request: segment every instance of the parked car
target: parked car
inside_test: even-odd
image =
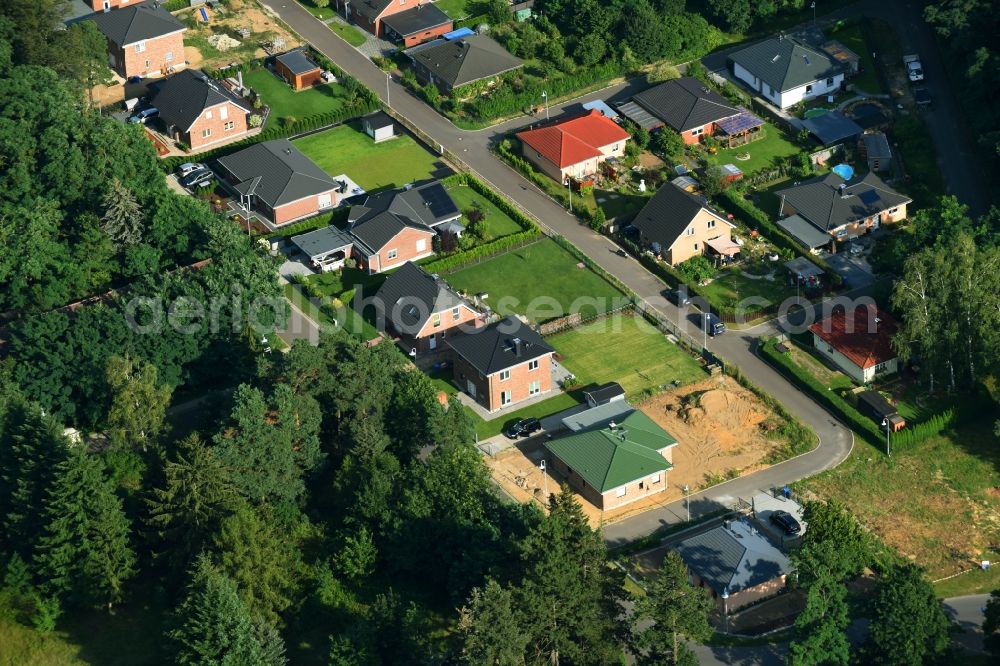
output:
[[[211,184],[215,177],[215,175],[211,170],[207,169],[196,170],[181,179],[180,184],[186,188],[205,187]]]
[[[801,530],[801,524],[790,514],[783,510],[779,510],[770,513],[769,521],[783,530],[786,535],[793,536],[800,534]]]
[[[925,87],[914,88],[914,97],[917,105],[923,107],[928,107],[931,103],[931,97],[929,92]]]
[[[184,163],[179,166],[177,170],[178,177],[183,177],[193,172],[203,170],[208,170],[208,167],[202,163]]]
[[[149,107],[132,115],[128,120],[129,123],[144,123],[149,119],[159,115],[159,111],[154,107]]]
[[[904,55],[903,59],[907,72],[908,77],[911,82],[917,82],[925,80],[921,62],[918,55],[914,54],[909,55]]]
[[[526,437],[542,429],[540,421],[536,418],[532,417],[519,420],[514,423],[507,428],[503,434],[510,439],[516,439],[519,437]]]
[[[726,326],[718,316],[710,312],[708,312],[699,317],[702,326],[709,336],[714,337],[721,335],[726,332]]]
[[[683,307],[689,305],[691,302],[687,295],[687,291],[686,287],[682,285],[681,287],[665,291],[664,295],[669,302],[672,303],[678,307]]]

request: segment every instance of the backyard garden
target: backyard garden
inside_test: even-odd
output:
[[[343,86],[333,83],[316,85],[301,91],[295,91],[283,80],[268,70],[261,68],[243,74],[244,84],[259,94],[263,103],[270,107],[270,113],[265,127],[271,127],[277,124],[286,124],[298,119],[340,110],[346,105],[346,92]]]
[[[448,192],[459,209],[465,216],[465,223],[470,222],[469,211],[478,211],[483,227],[482,234],[485,240],[501,237],[522,231],[522,227],[505,212],[486,197],[479,193],[469,186],[459,183],[455,183],[447,186]]]
[[[401,133],[391,140],[376,143],[360,129],[360,122],[354,121],[328,130],[297,139],[295,143],[299,149],[333,177],[346,174],[369,193],[385,189],[396,188],[408,183],[445,176],[451,173],[450,169],[435,155],[424,148],[409,134]]]
[[[732,148],[718,148],[715,154],[705,151],[704,157],[709,165],[735,164],[746,175],[787,162],[803,150],[788,134],[771,123],[765,122],[762,130],[764,137],[748,144]]]

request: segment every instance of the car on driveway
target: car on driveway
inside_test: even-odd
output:
[[[542,427],[541,422],[536,418],[532,417],[519,420],[510,425],[504,432],[505,436],[510,439],[516,439],[520,437],[526,437],[536,432],[540,431]]]
[[[778,527],[788,536],[795,536],[801,534],[801,524],[789,513],[782,510],[778,510],[771,513],[769,518],[769,522]]]
[[[687,291],[686,287],[682,286],[678,288],[665,291],[664,295],[667,300],[678,307],[683,307],[690,304],[690,300],[687,295]]]
[[[159,115],[159,111],[154,107],[150,107],[136,113],[127,119],[129,123],[144,123],[149,119]]]
[[[914,98],[917,105],[921,107],[929,107],[931,104],[931,97],[927,88],[920,87],[914,89]]]
[[[179,166],[177,170],[178,177],[183,177],[195,171],[205,170],[209,169],[204,163],[184,163]]]
[[[181,185],[186,188],[205,187],[211,184],[215,178],[215,174],[210,170],[206,168],[191,172],[180,180]]]

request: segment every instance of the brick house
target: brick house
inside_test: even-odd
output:
[[[523,62],[505,50],[499,43],[483,35],[473,34],[456,39],[437,40],[406,53],[411,60],[418,79],[423,83],[432,83],[447,94],[456,93],[462,87],[476,82],[485,81],[491,86],[503,74],[523,67]]]
[[[481,320],[481,315],[470,303],[451,288],[444,280],[429,274],[412,262],[407,262],[389,275],[374,297],[374,304],[379,326],[388,333],[392,332],[399,336],[399,343],[406,351],[415,350],[419,353],[439,349],[445,338],[458,331],[476,328]]]
[[[894,318],[873,304],[857,306],[850,312],[839,307],[829,316],[811,325],[809,329],[813,336],[813,345],[818,352],[838,367],[856,383],[865,385],[880,375],[898,372],[898,356],[890,342],[898,330],[898,325]]]
[[[410,261],[416,261],[434,254],[433,244],[438,228],[460,219],[461,212],[440,181],[432,181],[418,186],[389,191],[369,196],[362,205],[353,206],[348,216],[348,230],[356,239],[354,254],[360,267],[372,274],[386,271]]]
[[[277,73],[282,78],[295,90],[301,90],[322,81],[321,67],[308,58],[303,49],[295,49],[275,57],[274,66]]]
[[[349,22],[352,21],[367,31],[374,35],[388,39],[401,39],[408,34],[415,44],[425,40],[416,37],[425,32],[431,33],[428,38],[452,31],[452,21],[443,11],[425,0],[336,0],[336,6]],[[387,20],[391,17],[401,17],[394,20]]]
[[[404,48],[409,48],[436,38],[452,31],[454,21],[434,4],[425,2],[405,11],[384,15],[381,22],[385,39],[396,42],[402,42]]]
[[[649,200],[634,219],[633,224],[640,232],[641,243],[670,264],[675,266],[693,257],[712,252],[731,257],[738,253],[739,248],[732,239],[733,224],[710,208],[698,198],[671,183],[664,183]]]
[[[183,36],[186,27],[163,8],[153,2],[145,2],[132,5],[122,6],[114,11],[93,15],[92,19],[108,42],[109,64],[118,74],[126,78],[136,76],[165,75],[174,69],[183,67],[185,62]]]
[[[249,118],[252,110],[250,105],[199,70],[184,70],[156,84],[151,97],[151,102],[159,111],[159,118],[166,128],[166,133],[177,141],[187,144],[193,152],[235,141],[245,137],[250,129]]]
[[[515,317],[509,316],[501,321],[447,338],[446,342],[454,353],[454,379],[464,391],[491,413],[508,408],[530,398],[546,394],[552,389],[551,364],[554,351],[538,333]]]
[[[89,0],[89,4],[94,12],[106,12],[116,8],[131,4],[135,4],[135,0]]]
[[[673,547],[688,566],[691,585],[708,588],[720,611],[727,614],[778,594],[784,589],[787,576],[794,571],[792,564],[786,555],[776,547],[760,532],[742,519],[728,522],[712,529],[680,541]]]
[[[625,130],[595,109],[583,115],[554,123],[544,127],[519,132],[516,136],[520,139],[524,156],[557,182],[564,183],[567,178],[580,178],[596,174],[600,164],[609,158],[623,157],[626,144],[630,137]]]
[[[687,145],[700,143],[706,136],[736,137],[758,131],[764,122],[745,109],[735,106],[700,80],[689,76],[668,81],[633,96],[631,103],[623,105],[620,110],[624,115],[651,132],[665,126],[679,134]]]
[[[611,510],[665,491],[667,487],[667,473],[672,467],[672,449],[678,442],[642,412],[621,401],[592,408],[572,417],[574,423],[586,422],[587,426],[579,429],[570,435],[547,441],[543,444],[553,457],[553,468],[592,504],[603,511]],[[596,421],[587,418],[588,412],[600,413]]]
[[[907,204],[912,203],[912,199],[895,191],[873,173],[846,181],[839,175],[831,172],[802,182],[792,187],[776,191],[780,200],[779,217],[797,215],[828,235],[831,241],[842,242],[865,234],[887,224],[894,224],[907,218]]]
[[[339,204],[338,197],[343,184],[333,179],[285,138],[255,144],[217,160],[218,169],[224,180],[244,207],[262,215],[276,227],[330,210]]]

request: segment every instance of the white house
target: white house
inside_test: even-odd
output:
[[[802,101],[829,94],[836,94],[842,86],[845,76],[845,70],[826,53],[789,37],[780,36],[767,39],[731,54],[729,58],[734,75],[771,102],[782,109],[790,107]]]
[[[843,309],[837,309],[828,317],[811,325],[810,330],[813,335],[813,343],[816,350],[838,367],[857,384],[867,384],[877,376],[898,372],[898,357],[890,342],[898,329],[898,324],[892,317],[872,304],[858,306],[849,312]]]

